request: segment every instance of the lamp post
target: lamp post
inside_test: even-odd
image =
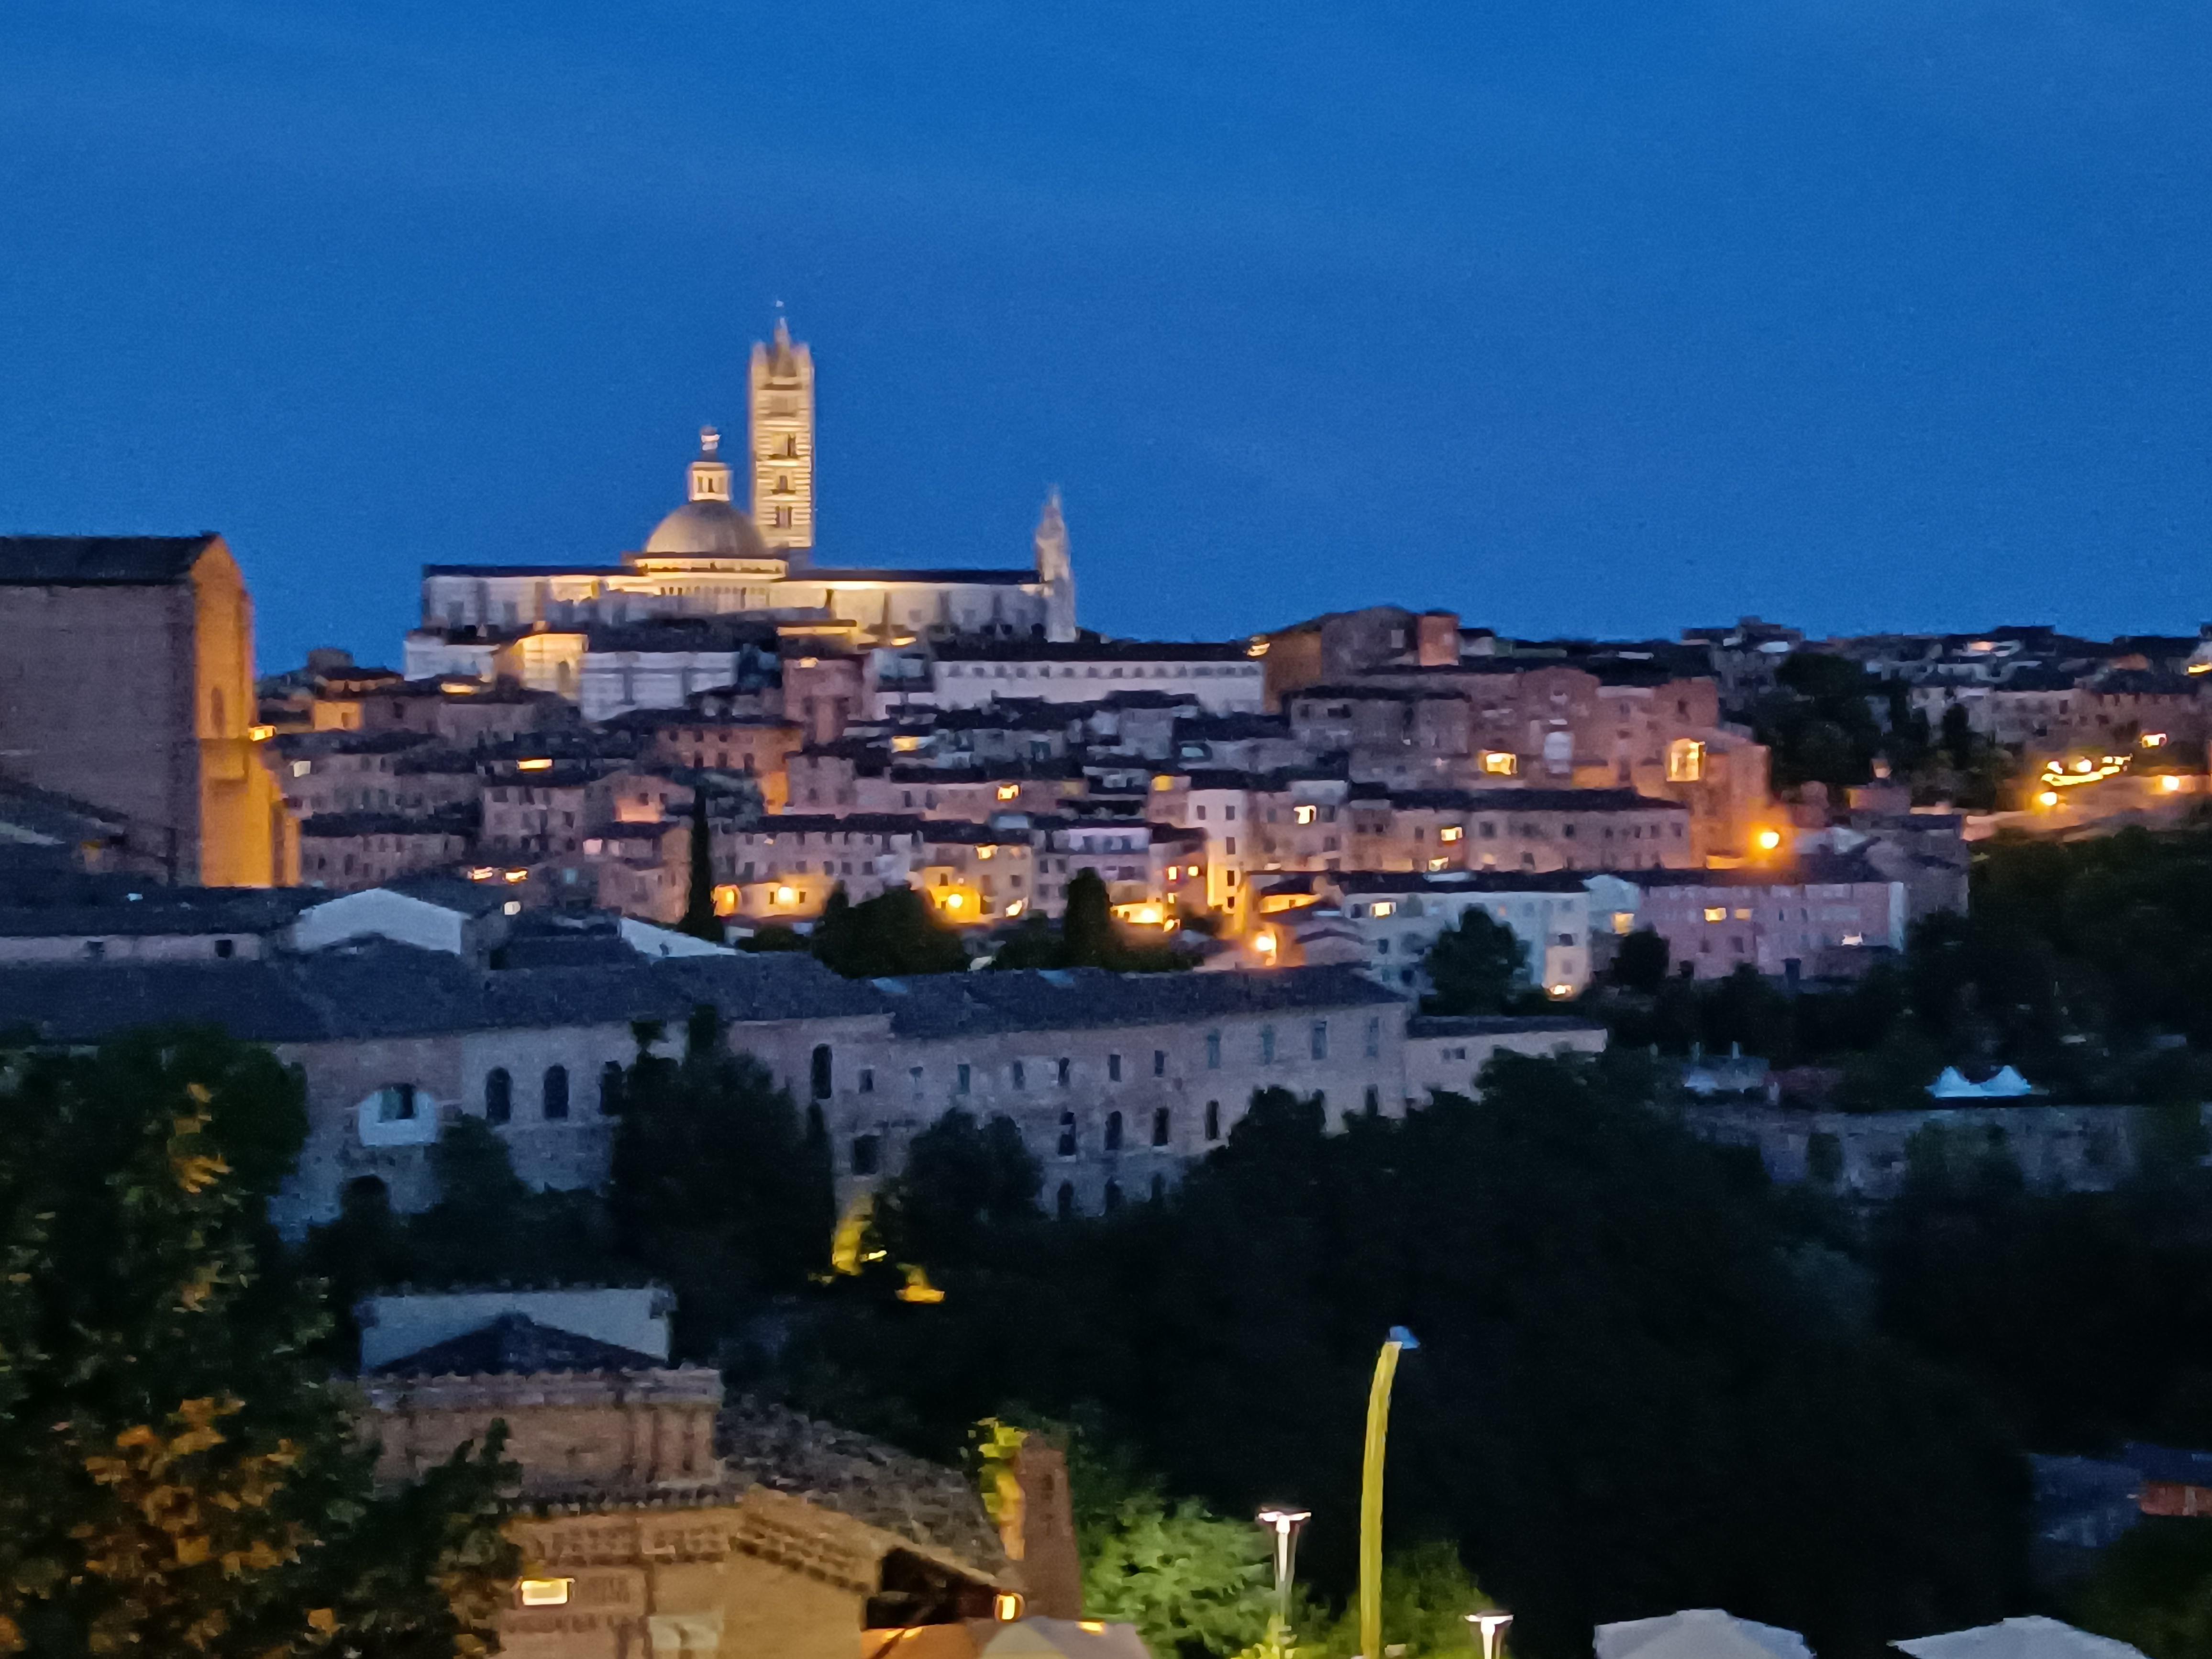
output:
[[[1506,1631],[1514,1620],[1511,1613],[1492,1609],[1465,1615],[1483,1659],[1498,1659]]]
[[[1394,1325],[1380,1351],[1370,1388],[1367,1419],[1361,1500],[1358,1570],[1358,1598],[1361,1653],[1368,1659],[1382,1659],[1382,1528],[1384,1469],[1389,1406],[1400,1353],[1418,1348],[1419,1343],[1407,1328]]]
[[[1258,1512],[1257,1522],[1270,1530],[1273,1546],[1273,1560],[1277,1606],[1276,1617],[1278,1644],[1288,1643],[1289,1633],[1297,1531],[1310,1516],[1310,1512],[1275,1505]]]

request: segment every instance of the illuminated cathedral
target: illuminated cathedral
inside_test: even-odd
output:
[[[816,566],[812,557],[815,538],[815,376],[811,353],[779,319],[771,341],[756,343],[750,361],[749,410],[750,512],[733,500],[733,473],[715,428],[702,429],[700,452],[688,467],[688,499],[662,519],[638,549],[609,566],[438,564],[423,568],[421,624],[407,641],[409,677],[446,672],[490,672],[513,660],[528,682],[556,683],[550,665],[580,652],[589,632],[675,618],[750,618],[847,638],[857,647],[931,639],[1071,641],[1076,637],[1075,594],[1066,529],[1056,495],[1048,501],[1035,535],[1032,562],[1028,567],[909,569]]]

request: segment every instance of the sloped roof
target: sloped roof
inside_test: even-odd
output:
[[[716,1447],[729,1478],[738,1486],[757,1485],[828,1509],[952,1557],[988,1574],[1001,1572],[1006,1564],[1003,1547],[975,1489],[960,1472],[906,1453],[885,1443],[811,1419],[789,1408],[740,1395],[726,1401],[718,1421]]]
[[[217,1024],[245,1041],[307,1042],[500,1029],[551,1029],[659,1018],[678,1030],[693,1006],[711,1003],[729,1023],[872,1014],[880,1011],[883,999],[864,984],[842,980],[808,957],[794,953],[635,959],[629,963],[479,970],[452,955],[375,940],[361,947],[252,961],[28,966],[0,974],[0,1029],[27,1027],[46,1042],[94,1042],[131,1027],[175,1024]]]
[[[0,586],[149,586],[173,584],[185,579],[196,562],[218,538],[214,532],[178,537],[0,536]]]
[[[500,1315],[486,1326],[389,1361],[369,1373],[380,1376],[466,1376],[576,1372],[629,1371],[665,1369],[668,1363],[654,1356],[544,1324],[517,1311]]]
[[[1177,1024],[1241,1014],[1389,1006],[1401,1000],[1352,968],[1327,965],[1249,973],[1118,975],[1097,969],[1049,969],[920,976],[871,982],[890,991],[893,1031],[900,1036],[927,1039],[967,1032],[1069,1030],[1123,1025]]]

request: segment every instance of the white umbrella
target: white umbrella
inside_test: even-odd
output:
[[[2118,1640],[2090,1634],[2045,1616],[2008,1618],[1996,1624],[1897,1642],[1892,1644],[1917,1659],[2144,1659],[2137,1649]]]
[[[1661,1616],[1598,1626],[1594,1637],[1597,1659],[1813,1659],[1809,1650],[1798,1632],[1739,1618],[1717,1609],[1692,1609]]]

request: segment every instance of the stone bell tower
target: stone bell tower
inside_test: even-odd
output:
[[[750,360],[750,407],[754,522],[769,548],[785,551],[794,570],[807,564],[815,534],[814,468],[814,371],[808,347],[793,343],[786,321],[779,315],[771,343],[756,343]]]

